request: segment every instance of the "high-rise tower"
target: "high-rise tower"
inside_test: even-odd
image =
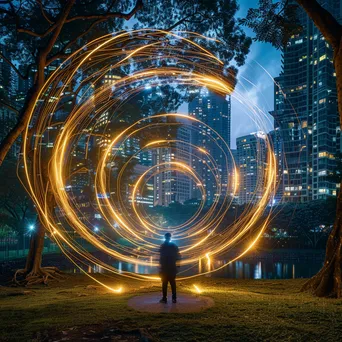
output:
[[[329,196],[336,196],[337,187],[336,183],[331,182],[327,176],[333,172],[336,166],[335,157],[340,149],[340,130],[336,88],[336,76],[333,66],[333,52],[331,47],[303,10],[298,8],[298,18],[303,29],[299,34],[292,36],[283,52],[283,70],[279,77],[275,79],[275,109],[272,113],[275,120],[275,128],[279,128],[284,145],[284,200],[304,202],[310,200],[325,198]],[[328,0],[320,2],[341,22],[342,5],[340,0]]]
[[[203,87],[198,93],[194,99],[189,104],[189,115],[194,117],[201,121],[209,127],[199,125],[199,130],[193,133],[191,140],[193,145],[200,147],[208,151],[217,164],[218,170],[221,177],[222,188],[223,192],[227,192],[228,180],[228,173],[222,149],[225,150],[223,141],[230,147],[231,108],[231,101],[230,96],[226,98],[220,95],[214,93]],[[193,158],[192,165],[195,170],[199,175],[203,182],[206,189],[207,203],[212,203],[217,195],[217,188],[215,179],[209,170],[206,162]],[[220,135],[222,139],[220,139],[213,133],[213,129]],[[217,139],[218,146],[216,146],[212,139]]]
[[[256,132],[245,136],[239,137],[236,140],[237,149],[236,152],[236,164],[239,176],[239,181],[238,204],[244,204],[252,202],[257,202],[262,197],[263,193],[264,178],[266,163],[266,134],[262,132]]]

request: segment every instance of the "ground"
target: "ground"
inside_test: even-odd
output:
[[[0,287],[0,307],[1,341],[127,341],[285,341],[340,341],[342,333],[342,300],[316,298],[306,293],[298,292],[304,280],[233,280],[213,278],[199,278],[178,283],[179,291],[186,293],[195,292],[194,283],[203,291],[201,295],[213,298],[215,306],[200,313],[176,314],[153,314],[137,312],[127,306],[128,299],[136,295],[151,292],[160,291],[159,284],[148,282],[144,283],[120,277],[110,278],[103,275],[95,276],[105,283],[116,288],[122,287],[122,293],[113,293],[95,284],[91,279],[82,275],[69,275],[65,282],[52,284],[46,287],[41,286],[25,288]]]

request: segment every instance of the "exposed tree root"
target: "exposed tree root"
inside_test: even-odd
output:
[[[14,276],[13,281],[16,285],[23,286],[29,286],[33,285],[42,284],[47,285],[51,281],[59,281],[65,278],[65,277],[59,269],[55,267],[39,267],[29,272],[25,269],[21,269],[17,270]]]
[[[333,260],[331,263],[324,265],[322,269],[313,277],[306,282],[303,286],[301,290],[304,291],[311,291],[315,296],[322,297],[326,297],[341,298],[341,276],[339,270],[341,266],[336,265],[336,260]]]
[[[310,291],[315,295],[319,297],[327,297],[342,298],[342,191],[341,189],[338,197],[336,217],[335,223],[332,231],[328,239],[326,250],[326,255],[324,265],[320,271],[303,285],[302,291]]]

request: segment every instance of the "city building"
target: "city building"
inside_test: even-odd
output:
[[[0,55],[0,95],[6,93],[6,96],[10,95],[9,94],[9,90],[11,82],[11,68],[4,58]],[[9,57],[6,50],[3,46],[0,46],[0,50],[1,54],[7,58],[9,58]]]
[[[340,128],[337,104],[336,83],[336,76],[333,66],[333,52],[331,47],[304,11],[298,8],[298,19],[303,28],[299,34],[292,36],[283,52],[283,67],[280,76],[275,79],[275,102],[272,114],[275,120],[275,128],[280,130],[284,148],[283,189],[285,201],[302,202],[334,196],[337,194],[338,185],[327,178],[336,168],[335,156],[341,150],[340,137]],[[342,1],[328,0],[321,3],[341,22],[342,14]]]
[[[4,139],[15,124],[17,120],[18,113],[10,108],[3,105],[0,105],[0,142]],[[20,151],[20,141],[18,138],[13,145],[11,147],[9,151],[8,156],[17,157]]]
[[[146,183],[144,187],[139,188],[139,193],[136,194],[135,200],[138,205],[144,205],[149,207],[153,207],[154,205],[154,181],[152,176]],[[136,164],[134,167],[133,174],[133,178],[135,181],[144,173],[149,169],[149,167],[141,164]],[[130,189],[128,190],[129,194],[129,202],[132,202],[132,191],[133,193],[132,187],[133,186],[135,182],[132,182],[132,185]]]
[[[172,203],[178,202],[183,204],[186,201],[192,198],[192,181],[190,177],[184,173],[176,170],[167,170],[163,171],[164,165],[156,168],[160,173],[156,174],[154,178],[154,206],[167,206]],[[191,132],[190,128],[184,125],[177,128],[176,139],[180,142],[176,142],[174,146],[168,147],[158,148],[153,151],[153,165],[171,162],[180,162],[190,166],[191,164],[191,149],[190,145],[191,137]]]
[[[231,101],[230,96],[226,98],[205,88],[201,88],[197,93],[194,99],[189,103],[188,112],[190,116],[194,117],[202,122],[207,126],[195,124],[199,129],[193,131],[191,139],[192,144],[203,149],[209,153],[216,165],[206,158],[193,155],[192,162],[192,166],[199,176],[202,181],[206,191],[207,204],[212,203],[218,195],[217,182],[210,169],[211,168],[221,176],[222,192],[223,196],[228,190],[228,170],[225,161],[224,154],[227,150],[224,145],[224,141],[230,147],[231,110]],[[213,134],[213,130],[217,132],[222,139],[218,138],[217,135]],[[216,145],[214,140],[218,141]],[[196,195],[199,196],[198,190]]]
[[[263,193],[264,179],[266,163],[266,134],[261,131],[240,137],[236,138],[236,158],[235,160],[239,175],[239,186],[238,197],[236,202],[241,205],[248,203],[255,203],[262,197]]]

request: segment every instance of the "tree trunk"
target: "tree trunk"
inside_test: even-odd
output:
[[[41,220],[37,219],[37,224],[35,232],[33,233],[31,237],[30,242],[29,252],[27,256],[25,268],[27,273],[33,272],[35,273],[38,271],[41,266],[43,248],[44,248],[45,227],[44,226],[40,221]]]
[[[326,248],[326,254],[324,264],[321,270],[313,277],[304,284],[301,291],[311,290],[314,295],[321,297],[332,297],[341,298],[342,291],[341,284],[342,279],[341,276],[342,258],[341,260],[342,248],[342,195],[341,190],[340,191],[337,202],[337,208],[336,217],[333,229],[329,236]]]
[[[1,166],[6,156],[10,149],[21,134],[25,128],[27,126],[30,114],[34,107],[39,93],[42,87],[43,83],[41,84],[36,83],[31,89],[31,91],[28,95],[25,103],[21,111],[20,110],[20,115],[16,124],[7,135],[0,143],[0,166]]]
[[[305,283],[302,289],[303,291],[308,290],[312,291],[314,295],[321,296],[341,298],[342,296],[342,215],[342,184],[341,182],[339,194],[337,200],[337,206],[336,217],[333,229],[329,236],[326,248],[326,254],[324,264],[322,268],[315,276]],[[340,115],[340,125],[342,128],[342,38],[341,36],[339,47],[334,50],[334,63],[336,75],[336,79],[338,102],[338,108]]]
[[[58,268],[54,267],[41,267],[43,248],[44,250],[44,240],[46,229],[43,222],[41,218],[38,217],[35,230],[31,237],[30,242],[29,252],[27,256],[25,268],[16,271],[13,281],[18,285],[33,285],[42,283],[47,284],[49,280],[53,279],[56,280],[63,278]],[[52,194],[48,194],[48,202],[52,206],[49,208],[52,213],[54,206],[54,202],[52,198]]]

